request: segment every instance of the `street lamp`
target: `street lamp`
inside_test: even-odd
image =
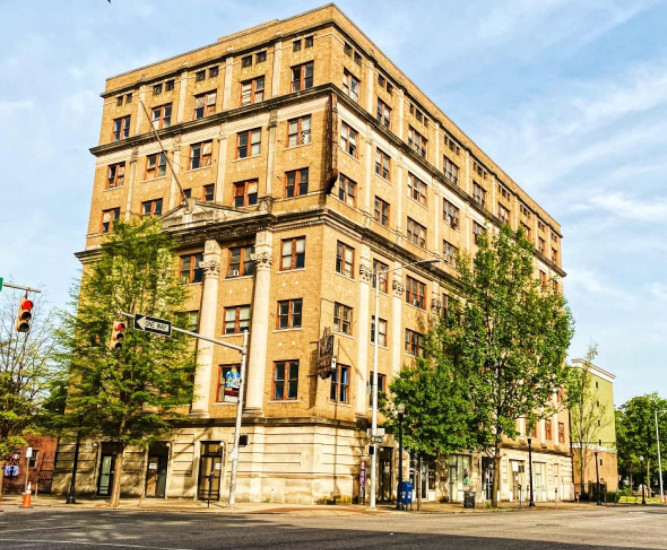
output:
[[[642,486],[641,484],[642,490],[642,505],[646,505],[646,502],[644,492],[645,478],[643,477]],[[643,469],[643,465],[644,459],[643,455],[640,455],[640,465],[642,472],[642,477],[643,475],[644,477]]]
[[[601,505],[600,492],[600,487],[599,468],[598,451],[594,451],[596,467],[597,489],[597,505]]]
[[[402,430],[402,424],[404,416],[405,406],[402,402],[397,405],[398,421],[399,451],[398,485],[396,509],[401,511],[402,505],[401,499],[402,495],[401,490],[403,481],[402,477],[403,471],[403,461]]]
[[[529,507],[534,507],[535,505],[533,489],[533,484],[532,461],[532,449],[531,445],[533,440],[529,437],[527,439],[528,446],[529,460]]]
[[[74,457],[72,471],[68,493],[65,504],[76,504],[76,476],[77,474],[80,445],[81,434],[83,419],[83,415],[79,413],[78,420],[78,424],[75,443]]]
[[[440,259],[426,259],[421,260],[383,271],[378,271],[375,267],[373,270],[374,280],[375,302],[374,342],[373,365],[372,398],[372,417],[371,438],[373,450],[371,465],[371,490],[369,507],[372,511],[376,506],[377,464],[377,424],[378,402],[378,365],[379,343],[379,284],[381,276],[385,276],[390,272],[413,266],[419,264],[440,262]]]

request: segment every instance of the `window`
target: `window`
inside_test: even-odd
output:
[[[380,397],[386,393],[386,375],[378,372],[377,378],[377,382],[378,402],[380,399]],[[373,401],[373,394],[372,389],[374,372],[372,370],[369,374],[367,389],[369,397],[369,407],[372,407]]]
[[[216,91],[212,91],[195,96],[194,107],[194,119],[200,119],[215,113],[216,111]]]
[[[554,248],[552,248],[551,255],[551,259],[553,263],[557,263],[558,261],[558,251]]]
[[[255,264],[252,256],[254,253],[254,246],[250,245],[250,246],[233,247],[229,249],[230,254],[229,267],[227,274],[227,278],[231,278],[243,276],[249,276],[253,274]]]
[[[354,278],[354,249],[342,242],[338,241],[337,245],[336,262],[336,271],[341,274],[351,278]]]
[[[311,141],[311,117],[309,115],[288,121],[288,146],[290,147],[300,145],[309,144]]]
[[[313,87],[313,62],[309,62],[292,68],[292,92],[296,92],[308,89]]]
[[[225,390],[229,391],[234,396],[238,396],[238,390],[227,386],[227,379],[230,378],[230,382],[238,378],[238,374],[240,371],[240,365],[237,364],[233,365],[220,365],[220,372],[218,381],[217,398],[217,402],[225,402]],[[203,447],[204,443],[202,443],[202,452],[204,452]],[[209,443],[207,443],[207,449],[208,448]],[[219,446],[218,449],[218,455],[219,453]]]
[[[486,179],[487,175],[488,175],[485,169],[479,164],[475,161],[473,163],[473,171],[478,174],[481,178]]]
[[[234,206],[238,208],[257,204],[258,198],[258,179],[234,183]]]
[[[291,171],[285,173],[285,198],[291,198],[307,194],[308,190],[308,183],[309,169],[307,168]]]
[[[546,228],[545,224],[542,221],[538,220],[538,229],[540,232],[544,232]]]
[[[565,443],[565,426],[563,422],[559,422],[558,425],[558,442],[561,443]]]
[[[509,224],[510,214],[509,209],[505,207],[502,203],[498,203],[498,217],[501,223],[501,224],[505,225]]]
[[[353,49],[351,45],[347,43],[344,43],[344,54],[349,57],[351,57],[353,52]]]
[[[521,202],[519,206],[521,215],[525,216],[528,219],[532,218],[531,217],[531,213],[529,209],[522,203]]]
[[[192,190],[191,188],[186,188],[182,190],[181,198],[181,202],[185,202],[186,199],[190,199]]]
[[[378,260],[373,260],[373,288],[376,284],[376,278],[379,273],[380,278],[378,282],[378,290],[386,293],[388,290],[388,278],[387,273],[388,269],[388,265]]]
[[[153,87],[153,95],[158,95],[162,93],[163,87],[162,83],[158,83],[160,84],[155,84]]]
[[[408,217],[407,222],[407,235],[408,241],[424,249],[426,245],[426,228],[418,223],[414,220]]]
[[[357,52],[355,50],[353,57],[354,61],[356,64],[361,65],[361,55]]]
[[[202,281],[202,276],[203,272],[200,265],[203,260],[203,253],[193,253],[195,254],[182,255],[180,258],[180,275],[184,283],[188,284],[193,283],[198,283]]]
[[[339,189],[338,198],[344,202],[348,205],[352,207],[356,207],[356,188],[357,184],[346,176],[341,173],[339,180]]]
[[[425,183],[417,178],[413,174],[409,173],[408,176],[408,196],[423,205],[427,205],[427,200],[426,191],[427,187]]]
[[[160,216],[162,213],[162,209],[163,201],[160,197],[160,199],[156,199],[142,202],[142,217],[148,217],[152,218],[155,216]]]
[[[450,298],[448,294],[444,293],[443,292],[442,299],[442,315],[446,317],[449,316],[450,310]]]
[[[297,360],[281,361],[274,363],[273,396],[273,400],[293,400],[297,399],[298,378],[298,366],[299,364]]]
[[[423,335],[415,331],[409,329],[405,329],[405,352],[410,355],[419,357],[423,357],[424,350]]]
[[[542,270],[539,270],[539,280],[540,284],[543,289],[546,289],[547,283],[547,273]]]
[[[408,143],[409,147],[422,157],[426,158],[427,139],[423,136],[413,128],[409,126],[408,137]]]
[[[265,81],[265,77],[263,76],[241,83],[241,105],[243,106],[260,102],[264,100]]]
[[[261,129],[254,129],[252,130],[244,131],[237,134],[236,158],[239,159],[246,158],[252,156],[259,155],[261,148]]]
[[[171,91],[174,89],[175,81],[174,79],[170,79],[165,82],[165,90],[167,91]]]
[[[108,166],[107,181],[106,189],[111,189],[115,188],[120,187],[124,184],[124,178],[125,162],[114,164]]]
[[[357,140],[358,132],[345,123],[343,122],[341,126],[340,145],[343,150],[350,155],[356,158],[357,144]]]
[[[119,95],[121,96],[117,96],[116,101],[116,106],[121,106],[123,105],[124,97],[123,95]]]
[[[331,384],[330,399],[336,402],[347,403],[349,400],[349,375],[350,367],[338,364],[336,369],[332,371]]]
[[[305,37],[304,42],[304,46],[305,48],[309,48],[313,47],[314,40],[314,36],[310,35],[312,36],[309,36]]]
[[[250,305],[239,305],[225,308],[224,333],[227,334],[241,333],[245,330],[249,330],[250,324]]]
[[[425,293],[426,285],[420,281],[409,276],[406,276],[406,303],[424,309],[426,304],[425,299]]]
[[[486,198],[486,190],[476,182],[473,182],[473,191],[472,195],[474,200],[483,207],[485,206]]]
[[[451,266],[454,266],[457,251],[457,247],[451,243],[443,239],[443,258],[444,262]]]
[[[474,242],[478,244],[478,239],[480,235],[484,234],[486,230],[484,226],[475,221],[473,221],[473,234]]]
[[[184,321],[183,325],[186,330],[193,332],[198,332],[199,326],[199,311],[189,311],[178,314],[179,319],[183,319]]]
[[[375,166],[375,173],[388,180],[390,180],[390,157],[384,152],[378,148],[376,149]]]
[[[209,78],[215,78],[217,77],[219,73],[219,69],[218,66],[213,66],[215,67],[211,67],[208,69],[209,75],[208,73]]]
[[[211,183],[211,184],[204,185],[202,189],[202,201],[205,202],[210,202],[214,201],[214,198],[215,184]]]
[[[152,109],[152,124],[154,129],[158,129],[167,128],[171,126],[171,122],[172,104],[167,104],[165,105],[159,106]]]
[[[390,205],[385,201],[376,196],[374,200],[374,218],[377,222],[386,227],[389,223]]]
[[[388,105],[378,98],[377,103],[377,107],[376,120],[383,126],[388,129],[390,128],[391,116],[391,109]]]
[[[296,238],[281,240],[281,259],[280,270],[286,270],[305,268],[305,237],[298,237]]]
[[[278,301],[277,325],[277,329],[283,329],[300,328],[302,325],[302,298],[297,299]]]
[[[380,318],[378,326],[378,345],[385,347],[387,346],[387,320]],[[375,316],[373,315],[371,319],[371,327],[370,338],[371,344],[375,342],[374,335],[375,337]]]
[[[545,420],[545,439],[550,442],[553,438],[552,429],[552,422],[549,420]]]
[[[359,100],[359,95],[360,81],[353,75],[345,69],[344,72],[342,85],[345,92],[353,101],[358,102]]]
[[[546,252],[546,245],[545,241],[542,237],[538,237],[538,252],[539,252],[544,255]]]
[[[302,40],[300,39],[293,41],[293,52],[298,52],[302,50]]]
[[[445,156],[443,158],[443,171],[445,176],[451,181],[458,186],[459,176],[459,167],[450,160]]]
[[[114,222],[118,220],[120,216],[120,207],[104,210],[102,212],[101,233],[106,234],[113,232],[113,228]]]
[[[192,144],[190,154],[190,169],[195,169],[212,165],[211,164],[212,152],[212,141],[206,141],[200,143]]]
[[[460,154],[460,147],[457,142],[447,135],[445,135],[444,138],[444,142],[447,147],[453,152],[456,154]]]
[[[334,303],[334,316],[333,320],[334,330],[346,334],[351,335],[352,331],[352,308],[339,303]]]
[[[247,68],[252,66],[253,60],[252,55],[248,55],[243,57],[242,56],[241,65],[242,63],[242,68]]]
[[[255,63],[259,64],[260,63],[266,62],[267,58],[267,51],[265,50],[257,53],[255,57]]]
[[[459,209],[450,202],[443,198],[443,220],[450,226],[455,229],[459,227]]]
[[[531,236],[531,227],[526,224],[522,222],[521,223],[521,227],[523,230],[525,234],[525,238],[529,240],[530,240]]]
[[[206,74],[206,70],[204,69],[205,70],[200,70],[195,73],[195,77],[196,82],[199,82],[205,80]]]
[[[510,191],[503,185],[499,183],[498,182],[497,187],[499,192],[504,199],[509,201],[511,198]]]
[[[166,156],[164,152],[152,154],[147,156],[145,178],[147,180],[165,176],[166,172]]]
[[[113,142],[118,141],[126,139],[129,137],[130,119],[130,115],[119,118],[113,120]]]

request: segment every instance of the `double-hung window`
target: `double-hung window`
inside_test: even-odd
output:
[[[292,74],[291,83],[292,81],[291,91],[296,92],[308,89],[313,87],[313,61],[292,67]]]
[[[120,214],[120,207],[104,210],[102,212],[101,233],[105,234],[113,232],[113,228],[115,221],[119,220]]]
[[[161,199],[156,199],[142,202],[142,216],[152,218],[156,216],[160,216],[162,213],[163,199],[159,198]]]
[[[477,245],[479,237],[486,232],[486,230],[484,226],[479,223],[475,221],[473,221],[473,235],[474,241]]]
[[[309,115],[293,119],[288,121],[288,147],[309,144],[311,141],[311,116]]]
[[[124,180],[125,162],[114,164],[108,166],[107,181],[106,189],[111,189],[123,186]]]
[[[375,173],[388,180],[390,180],[390,157],[383,151],[378,148],[376,149],[375,164]]]
[[[129,137],[130,121],[130,115],[122,117],[113,120],[113,142],[118,141],[126,139]]]
[[[296,238],[282,240],[281,245],[281,259],[280,270],[287,270],[300,269],[305,267],[305,237],[298,237]]]
[[[146,163],[146,167],[145,180],[153,179],[165,176],[166,172],[166,156],[164,152],[156,153],[147,156]]]
[[[203,253],[196,253],[192,254],[182,255],[180,258],[180,275],[184,283],[188,284],[201,282],[203,273],[202,269],[200,265],[203,260]]]
[[[424,206],[427,204],[427,185],[411,173],[408,173],[408,196]]]
[[[498,217],[502,225],[506,225],[509,224],[510,217],[510,213],[509,209],[499,202],[498,205]]]
[[[386,347],[387,345],[387,320],[380,318],[378,326],[378,345]],[[371,318],[371,328],[370,339],[371,343],[375,343],[375,317],[374,314]]]
[[[390,130],[391,118],[391,108],[384,102],[378,98],[377,102],[377,106],[376,119],[381,125]]]
[[[216,112],[216,99],[217,95],[216,91],[211,91],[195,96],[194,101],[194,119],[200,119],[213,114]]]
[[[285,198],[291,198],[307,194],[308,192],[308,183],[309,169],[307,168],[296,170],[285,172]]]
[[[473,198],[478,204],[484,207],[486,202],[486,190],[480,185],[476,182],[473,181],[473,193],[472,191]]]
[[[225,308],[225,322],[224,333],[227,334],[241,333],[245,330],[249,330],[250,326],[250,305],[239,305]]]
[[[376,284],[376,278],[379,274],[378,290],[386,293],[388,290],[388,265],[378,260],[373,260],[373,288]]]
[[[405,352],[410,355],[418,357],[423,357],[424,351],[424,347],[423,336],[421,333],[405,328]]]
[[[411,305],[424,309],[426,304],[425,299],[425,294],[426,284],[409,276],[406,276],[406,302]]]
[[[354,278],[354,256],[355,252],[354,249],[342,242],[338,241],[337,245],[336,260],[336,272],[351,278]]]
[[[257,204],[258,200],[258,180],[256,179],[234,183],[234,206],[238,208],[239,207],[251,206]]]
[[[409,126],[408,135],[408,143],[409,147],[415,151],[419,155],[424,158],[426,158],[427,145],[427,141],[425,137],[418,132],[413,128]]]
[[[259,155],[261,147],[261,129],[254,129],[252,130],[244,131],[237,134],[237,141],[236,158],[239,159],[246,158],[252,156]]]
[[[450,226],[455,229],[459,227],[459,208],[453,205],[452,203],[445,199],[443,199],[443,220]]]
[[[339,178],[339,189],[338,198],[344,202],[348,205],[352,207],[356,207],[356,192],[357,184],[346,176],[341,174]]]
[[[243,82],[241,85],[241,105],[243,106],[258,103],[264,100],[265,81],[265,77],[261,76],[251,80]]]
[[[455,265],[454,264],[457,251],[457,247],[451,243],[443,239],[443,258],[444,262],[451,266]]]
[[[345,68],[343,78],[343,88],[345,92],[353,101],[358,102],[359,100],[359,95],[360,81],[351,73]]]
[[[172,103],[152,108],[152,124],[154,129],[158,129],[169,128],[171,125],[172,107]]]
[[[349,401],[349,377],[350,367],[345,365],[338,364],[336,369],[332,371],[331,384],[330,399],[335,402],[346,403]]]
[[[298,380],[298,370],[299,362],[296,360],[278,361],[274,363],[273,394],[272,396],[273,400],[293,400],[297,399]]]
[[[343,122],[341,125],[340,146],[345,152],[354,157],[357,158],[357,142],[358,132],[345,123]]]
[[[210,166],[212,157],[212,140],[202,142],[191,145],[190,154],[190,170]]]
[[[300,328],[302,325],[302,298],[297,299],[278,301],[277,322],[277,329],[283,329]]]
[[[335,330],[344,334],[351,335],[352,333],[352,318],[353,308],[337,302],[334,305],[334,312],[333,325]]]
[[[389,225],[390,206],[389,203],[383,200],[376,196],[374,200],[374,219],[379,223],[385,227]]]
[[[450,160],[445,156],[443,156],[443,171],[445,175],[449,180],[458,185],[459,177],[459,167]]]
[[[252,257],[254,253],[254,246],[250,245],[248,246],[233,247],[229,249],[230,256],[229,261],[229,268],[227,274],[227,278],[230,278],[253,275],[254,271],[255,263]]]
[[[408,241],[424,249],[426,245],[426,228],[411,218],[408,217],[407,222],[407,235]]]

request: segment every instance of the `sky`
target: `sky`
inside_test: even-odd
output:
[[[579,0],[356,1],[341,0],[336,4],[478,145],[563,226],[564,291],[577,325],[569,356],[582,358],[591,342],[599,345],[598,366],[615,374],[615,399],[618,406],[633,396],[656,391],[667,398],[667,131],[667,1]],[[259,0],[67,0],[0,0],[0,165],[0,277],[16,283],[44,288],[52,305],[65,306],[70,285],[79,275],[79,265],[73,254],[84,248],[95,160],[87,149],[97,144],[102,108],[101,94],[107,77],[215,42],[218,37],[273,19],[290,17],[318,6],[324,2]]]

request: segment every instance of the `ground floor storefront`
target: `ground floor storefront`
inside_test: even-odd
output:
[[[248,422],[244,420],[243,436],[239,456],[236,498],[238,502],[311,504],[320,503],[368,503],[371,487],[371,448],[365,427],[319,419],[258,419]],[[181,428],[170,441],[155,442],[148,449],[124,448],[121,488],[123,496],[144,496],[148,498],[186,498],[224,502],[228,498],[234,430],[232,425],[207,425]],[[494,470],[492,459],[480,453],[458,453],[443,457],[419,457],[404,451],[402,479],[413,483],[413,501],[419,498],[424,502],[463,502],[466,494],[474,493],[479,506],[492,498]],[[77,494],[109,497],[113,483],[118,445],[112,441],[83,440],[80,445],[76,482]],[[533,485],[535,501],[571,500],[573,496],[571,458],[565,454],[533,452]],[[499,494],[501,501],[527,501],[529,492],[528,452],[521,449],[502,449]],[[378,503],[395,502],[399,476],[399,445],[387,434],[378,448],[376,499]],[[52,490],[58,494],[67,494],[74,461],[74,442],[64,441],[59,446]]]

